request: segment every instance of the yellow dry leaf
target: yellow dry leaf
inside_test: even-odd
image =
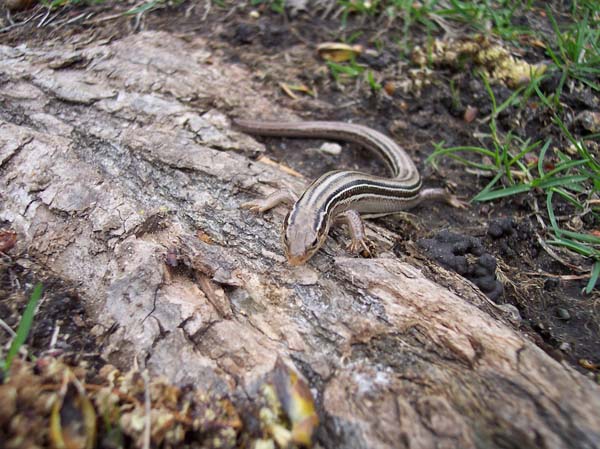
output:
[[[327,42],[321,44],[317,47],[317,51],[320,57],[326,60],[337,62],[344,62],[350,60],[363,52],[364,48],[360,45],[350,45],[342,43]]]

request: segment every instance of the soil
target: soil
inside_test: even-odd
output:
[[[447,146],[481,144],[475,136],[488,131],[489,99],[472,63],[463,60],[463,65],[434,67],[426,73],[426,82],[409,85],[407,91],[393,86],[403,86],[411,69],[409,54],[398,44],[403,38],[401,22],[389,23],[382,19],[348,16],[345,29],[333,10],[328,13],[322,7],[292,15],[276,13],[263,4],[253,8],[240,1],[236,7],[222,8],[211,2],[188,2],[138,15],[120,15],[132,6],[126,2],[108,1],[98,5],[78,5],[50,11],[41,6],[11,15],[15,25],[0,18],[0,42],[4,45],[41,46],[63,42],[85,44],[93,41],[114,40],[143,29],[168,31],[184,36],[199,34],[210,38],[212,50],[253,69],[255,78],[264,84],[264,94],[303,118],[360,122],[392,135],[409,152],[424,175],[427,187],[450,187],[461,199],[473,198],[490,180],[448,159],[439,160],[437,170],[423,162],[432,152],[434,143],[444,141]],[[560,258],[553,256],[540,244],[546,236],[535,215],[545,215],[545,198],[538,191],[489,203],[472,203],[467,211],[436,203],[420,206],[406,214],[402,220],[387,217],[379,222],[401,234],[394,250],[399,258],[415,250],[411,242],[419,242],[420,251],[450,245],[443,251],[430,250],[428,255],[471,279],[498,304],[513,304],[521,314],[521,329],[552,356],[596,377],[600,358],[600,295],[596,289],[589,297],[583,294],[590,262],[556,250]],[[48,273],[36,273],[34,265],[27,267],[13,265],[8,251],[1,273],[0,316],[14,328],[24,308],[34,279],[43,281],[47,292],[43,319],[34,321],[32,348],[38,354],[48,349],[54,322],[62,316],[80,317],[69,322],[78,323],[54,349],[94,358],[92,338],[85,337],[91,329],[77,300],[74,286],[64,286]],[[269,157],[313,178],[340,165],[383,174],[383,166],[353,146],[345,145],[341,156],[323,155],[316,150],[321,142],[289,139],[266,139]],[[374,92],[367,82],[354,79],[335,81],[314,49],[318,44],[329,41],[342,41],[354,36],[363,47],[382,51],[358,57],[357,63],[366,66],[387,89]],[[501,132],[518,129],[523,139],[539,140],[551,136],[555,147],[565,148],[569,145],[557,131],[546,112],[531,98],[524,107],[508,109],[498,117]],[[590,91],[565,92],[562,100],[570,117],[599,106]],[[534,64],[547,59],[543,49],[529,44],[526,39],[513,51]],[[534,8],[518,19],[544,32],[543,9]],[[297,91],[295,99],[285,94],[278,83],[307,86],[316,93],[315,98]],[[492,86],[498,105],[514,91],[499,82]],[[410,33],[411,44],[423,44],[429,36],[417,26]],[[585,229],[598,229],[598,224],[590,215],[583,217]],[[558,204],[558,213],[566,217],[575,213],[567,204]],[[542,87],[550,93],[557,77],[550,75]],[[475,120],[465,121],[466,108],[477,108]],[[467,29],[455,28],[456,38],[466,38],[471,34]],[[577,135],[586,132],[573,121],[570,128]],[[0,332],[0,344],[7,342],[7,336]],[[487,287],[477,281],[484,277]]]

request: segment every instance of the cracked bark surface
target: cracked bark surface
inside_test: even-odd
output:
[[[184,39],[167,34],[146,32],[117,41],[72,48],[13,48],[0,45],[0,145],[1,219],[19,232],[19,244],[32,261],[77,286],[86,307],[97,321],[94,331],[105,343],[102,354],[117,366],[129,366],[135,356],[155,374],[164,374],[174,382],[199,384],[215,392],[253,397],[278,355],[292,361],[312,385],[322,422],[316,438],[321,447],[374,448],[433,448],[509,447],[600,448],[600,387],[579,373],[551,358],[520,333],[470,285],[457,283],[457,294],[427,279],[420,270],[390,255],[392,233],[370,224],[367,231],[379,248],[379,259],[347,258],[343,239],[333,237],[307,267],[289,268],[281,254],[279,232],[284,210],[260,217],[239,208],[241,203],[279,187],[302,189],[306,181],[251,158],[265,149],[248,136],[231,131],[227,115],[274,117],[290,115],[271,103],[251,81],[252,75],[208,52],[202,38]]]

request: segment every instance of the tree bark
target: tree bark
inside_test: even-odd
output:
[[[279,240],[283,208],[261,217],[239,208],[240,203],[283,186],[300,190],[308,180],[253,159],[265,149],[249,137],[231,130],[227,115],[282,117],[290,114],[274,105],[251,80],[251,74],[209,52],[202,38],[183,39],[164,33],[145,32],[114,42],[30,49],[0,46],[0,145],[1,219],[19,233],[19,246],[35,263],[77,286],[87,309],[97,322],[94,332],[104,342],[103,355],[117,366],[129,366],[135,356],[155,374],[164,374],[174,382],[199,384],[215,392],[253,396],[279,355],[293,362],[312,386],[322,422],[316,438],[323,447],[372,448],[472,448],[600,448],[600,387],[567,365],[557,362],[515,329],[510,320],[471,285],[436,267],[426,270],[454,284],[454,292],[425,277],[424,272],[390,254],[394,234],[370,223],[366,232],[375,240],[379,257],[372,259],[348,258],[343,248],[346,239],[336,232],[310,264],[296,268],[286,265]]]

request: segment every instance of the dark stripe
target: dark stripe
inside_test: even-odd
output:
[[[421,181],[419,180],[415,184],[407,186],[393,185],[383,183],[371,180],[368,180],[364,179],[356,179],[335,189],[328,197],[324,205],[325,213],[328,215],[338,202],[342,201],[347,198],[363,193],[368,193],[400,200],[414,197],[421,188]]]
[[[366,184],[395,191],[412,190],[420,188],[421,180],[419,176],[412,184],[406,185],[394,179],[377,177],[359,172],[332,171],[327,173],[314,182],[303,194],[303,201],[307,203],[315,206],[324,202],[330,197],[335,194],[341,189],[345,189],[353,186],[357,184]],[[345,174],[336,181],[330,181],[330,177],[339,175],[341,173]],[[315,197],[314,192],[320,189],[323,185],[327,186]],[[326,184],[331,182],[332,186]]]
[[[328,196],[329,189],[327,187],[316,197],[314,197],[315,192],[323,185],[327,186],[333,176],[336,176],[341,173],[353,173],[351,172],[346,172],[342,170],[335,170],[326,173],[322,175],[313,182],[305,191],[301,197],[305,197],[305,201],[308,203],[318,203],[321,198],[324,195]]]

